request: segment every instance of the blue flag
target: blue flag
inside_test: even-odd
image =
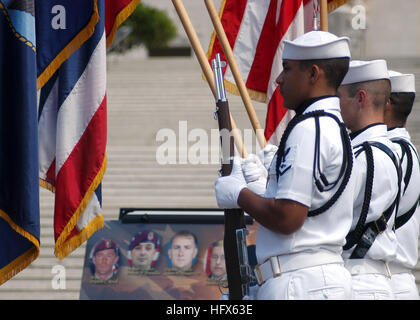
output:
[[[51,78],[65,61],[82,46],[85,41],[92,36],[99,21],[100,17],[98,10],[98,0],[34,0],[36,7],[36,34],[37,42],[40,46],[37,52],[37,67],[38,89],[41,89]],[[103,7],[101,3],[104,0],[100,0],[99,5]]]
[[[36,84],[37,78],[35,36],[34,1],[28,0],[0,0],[0,149],[0,284],[4,283],[31,263],[39,254],[40,218],[39,209],[38,139],[37,128],[37,93]]]

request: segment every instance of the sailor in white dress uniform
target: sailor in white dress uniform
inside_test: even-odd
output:
[[[391,275],[391,285],[396,299],[412,300],[416,300],[420,299],[418,289],[415,282],[415,278],[411,271],[417,263],[418,257],[418,247],[420,216],[420,208],[419,204],[420,190],[420,174],[418,152],[412,142],[409,133],[406,128],[406,120],[412,110],[413,104],[415,97],[415,78],[413,74],[403,74],[389,70],[391,85],[391,95],[389,104],[386,106],[384,115],[385,121],[388,127],[388,136],[397,147],[397,151],[401,162],[402,172],[402,178],[404,183],[404,187],[401,191],[401,197],[395,224],[395,231],[398,242],[396,259],[389,264]]]
[[[286,40],[283,55],[283,71],[277,79],[286,107],[296,111],[296,115],[290,122],[284,133],[278,150],[268,170],[268,184],[265,190],[265,179],[258,178],[259,188],[245,180],[239,159],[235,158],[232,175],[216,179],[215,188],[218,205],[222,208],[241,207],[259,223],[256,250],[258,262],[255,272],[259,285],[256,299],[351,299],[351,275],[344,266],[341,255],[346,235],[350,228],[352,219],[353,183],[351,172],[353,157],[349,138],[340,114],[339,100],[336,91],[348,69],[350,54],[347,38],[320,31],[312,31],[290,42]],[[337,71],[332,79],[327,69]]]
[[[343,120],[351,131],[352,144],[355,156],[353,170],[356,179],[354,209],[352,226],[345,245],[343,255],[346,266],[352,275],[352,285],[353,299],[394,299],[390,282],[390,273],[388,264],[396,258],[397,240],[393,230],[396,208],[398,204],[399,188],[398,159],[393,144],[387,137],[387,129],[383,119],[383,113],[390,94],[390,84],[386,61],[381,59],[371,61],[351,61],[349,70],[338,91],[340,97]]]

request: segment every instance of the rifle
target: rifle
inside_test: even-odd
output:
[[[216,54],[216,59],[212,59],[212,65],[216,89],[216,110],[215,115],[217,117],[221,141],[222,161],[220,173],[223,177],[231,174],[234,152],[234,140],[231,133],[232,129],[230,120],[229,105],[226,96],[222,71],[225,63],[220,60],[220,54]],[[224,212],[225,225],[224,232],[224,250],[226,262],[226,266],[230,300],[241,300],[244,295],[242,288],[242,281],[236,237],[236,229],[245,228],[245,221],[242,209],[226,209]]]
[[[236,235],[237,247],[239,258],[240,270],[242,297],[249,296],[250,292],[250,287],[251,283],[255,282],[256,280],[249,262],[248,254],[248,250],[246,242],[246,237],[249,233],[246,228],[236,229]]]

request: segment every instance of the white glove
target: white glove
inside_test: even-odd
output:
[[[232,170],[230,175],[218,178],[215,182],[215,187],[216,197],[217,203],[219,208],[226,209],[239,208],[237,202],[239,194],[242,189],[247,187],[247,185],[241,169],[241,158],[235,157],[233,161]]]
[[[268,171],[261,162],[258,156],[254,154],[249,154],[247,158],[242,161],[242,168],[243,174],[247,183],[247,187],[252,191],[257,194],[261,196],[265,193]]]
[[[263,149],[258,152],[258,156],[266,169],[267,171],[269,168],[273,158],[277,151],[278,147],[272,144],[267,144]]]

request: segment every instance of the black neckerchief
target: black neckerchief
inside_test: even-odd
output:
[[[378,125],[384,125],[384,123],[373,123],[361,129],[354,132],[350,133],[350,135],[349,135],[351,140],[352,140],[361,133],[371,127]]]
[[[387,131],[389,131],[399,128],[400,128],[400,129],[405,127],[401,126],[396,126],[394,127],[388,128]]]
[[[319,100],[334,97],[338,97],[335,95],[326,95],[324,96],[316,97],[308,99],[302,102],[295,110],[296,114],[299,115],[303,114],[304,111],[312,104]]]

